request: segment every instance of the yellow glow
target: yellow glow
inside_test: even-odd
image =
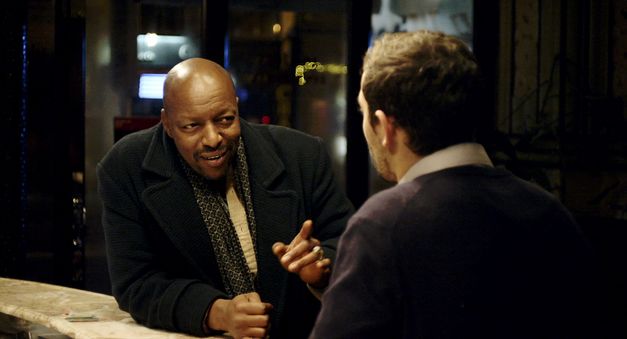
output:
[[[320,73],[328,73],[338,75],[343,75],[347,74],[347,66],[340,64],[322,64],[319,62],[307,62],[303,65],[297,65],[295,69],[295,75],[298,79],[298,82],[300,86],[304,85],[306,82],[305,77],[305,73],[310,71],[315,70]]]
[[[145,37],[146,39],[146,45],[149,47],[153,47],[157,45],[159,37],[158,36],[156,33],[147,33]]]
[[[279,23],[275,23],[272,28],[272,30],[274,34],[278,34],[280,33],[282,28],[280,24]]]

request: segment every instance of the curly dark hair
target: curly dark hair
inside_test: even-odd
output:
[[[409,136],[409,147],[417,154],[424,156],[456,143],[473,141],[479,112],[483,104],[478,99],[482,90],[482,82],[477,62],[470,48],[461,39],[439,32],[422,30],[413,32],[385,33],[376,40],[373,46],[365,55],[362,71],[362,91],[368,104],[370,124],[375,125],[379,122],[373,113],[379,109],[389,116],[395,117],[396,125],[406,131]]]

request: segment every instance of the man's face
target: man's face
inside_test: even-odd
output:
[[[214,81],[208,86],[193,86],[187,91],[170,99],[167,106],[168,111],[163,110],[161,114],[163,123],[167,133],[174,141],[179,152],[187,163],[198,173],[209,180],[218,180],[224,178],[235,155],[240,135],[240,126],[237,102],[237,98],[231,85]]]
[[[363,117],[362,126],[363,132],[368,145],[371,160],[374,167],[381,176],[386,180],[392,181],[396,179],[390,168],[387,158],[387,154],[385,149],[381,143],[380,137],[374,129],[369,120],[369,112],[368,105],[361,89],[358,96],[358,103]]]

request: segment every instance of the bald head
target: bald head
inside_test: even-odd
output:
[[[238,107],[238,102],[233,83],[228,72],[219,65],[209,60],[198,58],[192,58],[184,61],[173,67],[167,75],[164,87],[164,106],[161,112],[161,121],[165,132],[174,142],[179,153],[191,168],[199,174],[210,180],[221,180],[225,178],[237,151],[241,134]]]
[[[174,108],[179,103],[188,101],[197,95],[207,90],[218,89],[229,92],[235,97],[235,89],[231,78],[228,72],[220,65],[212,61],[201,58],[191,58],[183,61],[174,66],[168,73],[164,85],[164,91],[163,104],[166,112]]]

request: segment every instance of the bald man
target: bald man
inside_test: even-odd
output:
[[[170,70],[165,81],[161,123],[149,129],[130,134],[117,142],[98,165],[99,193],[103,202],[103,219],[112,291],[121,309],[129,312],[137,322],[148,326],[201,336],[224,333],[236,338],[306,338],[319,311],[319,302],[312,292],[326,287],[338,239],[354,209],[333,178],[330,160],[321,139],[283,127],[248,123],[239,117],[237,96],[230,75],[220,65],[205,59],[193,58],[181,62]]]

